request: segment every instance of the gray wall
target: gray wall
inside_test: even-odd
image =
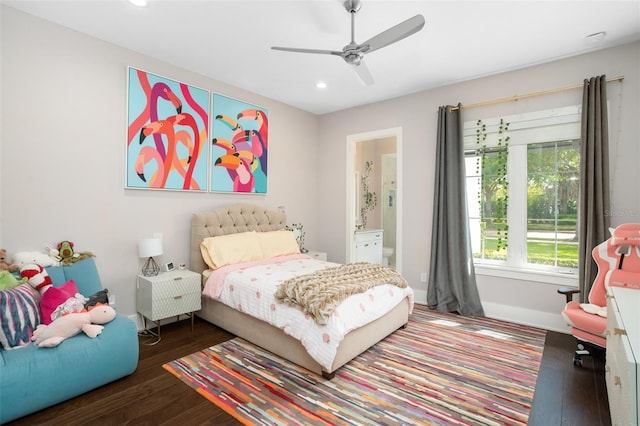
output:
[[[238,202],[253,202],[269,208],[285,205],[290,223],[304,223],[307,249],[328,251],[330,261],[345,261],[346,205],[346,136],[399,126],[403,128],[403,273],[416,292],[418,302],[425,300],[426,284],[419,282],[420,273],[429,270],[437,106],[460,102],[464,104],[573,85],[593,75],[625,76],[624,82],[609,84],[611,140],[613,223],[640,222],[639,162],[640,42],[629,45],[461,83],[319,117],[275,101],[101,41],[1,5],[1,56],[0,245],[11,252],[40,249],[63,240],[75,241],[77,250],[94,252],[106,287],[117,295],[117,309],[126,314],[135,314],[135,277],[142,264],[136,253],[137,240],[161,231],[164,235],[164,252],[160,262],[188,263],[190,213]],[[269,108],[270,125],[269,195],[230,195],[124,190],[126,83],[127,65]],[[563,299],[552,285],[505,278],[478,276],[482,301],[489,315],[558,328]],[[581,102],[581,90],[572,91],[489,107],[464,110],[464,120],[496,116]]]
[[[624,75],[623,83],[608,83],[610,126],[612,225],[628,222],[640,222],[640,192],[636,189],[640,178],[639,118],[640,106],[640,42],[465,82],[373,104],[325,115],[320,118],[320,136],[324,148],[318,152],[321,164],[346,152],[346,139],[349,135],[402,126],[403,136],[403,232],[403,274],[417,293],[416,300],[426,301],[426,283],[420,283],[420,273],[429,271],[430,247],[437,123],[437,109],[442,105],[467,104],[581,84],[585,78],[605,74],[609,77]],[[559,314],[565,299],[555,292],[560,286],[518,279],[478,275],[478,283],[483,304],[488,315],[565,331],[564,324]],[[338,162],[333,168],[320,168],[318,178],[323,184],[319,199],[320,205],[332,205],[320,217],[320,227],[325,230],[320,237],[319,248],[328,251],[333,259],[341,261],[345,254],[346,162]],[[582,90],[576,89],[553,94],[490,106],[463,110],[463,121],[500,116],[561,106],[581,104]]]
[[[116,296],[116,309],[126,314],[135,314],[135,281],[143,262],[137,258],[137,241],[159,231],[164,234],[164,254],[158,262],[189,263],[190,213],[240,202],[249,202],[275,209],[282,204],[286,207],[289,223],[303,223],[307,232],[306,243],[309,248],[316,245],[318,212],[316,208],[318,117],[314,115],[93,38],[6,7],[2,6],[1,45],[2,121],[0,153],[0,245],[13,253],[26,250],[44,251],[44,246],[66,240],[74,241],[76,250],[94,252],[104,285]],[[174,192],[124,189],[126,128],[126,78],[128,65],[268,108],[270,121],[269,186],[267,195],[250,195]]]

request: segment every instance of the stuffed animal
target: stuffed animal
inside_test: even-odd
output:
[[[0,249],[0,271],[4,270],[8,270],[10,272],[15,272],[19,270],[20,266],[17,264],[12,264],[7,262],[7,251],[4,249]]]
[[[51,321],[47,322],[43,321],[43,324],[49,324],[57,319],[69,314],[74,313],[78,313],[86,311],[85,303],[89,300],[81,294],[77,292],[74,296],[70,297],[64,302],[57,306],[55,310],[50,314]],[[44,314],[42,316],[44,319]],[[51,292],[46,293],[50,294]]]
[[[28,281],[24,278],[18,279],[15,275],[7,270],[2,270],[4,271],[0,271],[0,290],[5,290],[10,289],[15,287]]]
[[[40,305],[41,323],[47,325],[55,320],[54,313],[63,305],[63,309],[68,299],[73,298],[80,293],[73,279],[72,279],[57,287],[51,286],[46,291],[41,294]],[[60,317],[63,313],[74,312],[80,312],[85,307],[81,306],[76,310],[70,310],[67,312],[61,312]]]
[[[21,267],[20,272],[21,277],[26,278],[29,284],[35,289],[39,291],[41,295],[47,291],[48,289],[52,287],[52,281],[46,270],[40,265],[31,263],[32,264],[26,264]]]
[[[60,262],[47,254],[35,251],[22,251],[24,252],[19,252],[14,255],[14,262],[18,264],[20,268],[26,264],[37,264],[43,267],[60,266]]]
[[[63,259],[62,258],[59,254],[59,250],[58,250],[54,248],[50,245],[46,245],[47,254],[53,259],[58,262],[59,262]]]
[[[93,253],[86,251],[82,251],[84,252],[74,252],[74,255],[70,258],[66,258],[61,261],[62,265],[68,266],[85,259],[90,257],[94,257]]]
[[[66,339],[83,332],[90,338],[95,338],[103,331],[104,327],[103,325],[111,321],[115,318],[116,314],[115,310],[108,305],[97,305],[87,312],[77,313],[72,313],[56,319],[49,325],[40,324],[33,333],[32,340],[37,347],[54,347],[58,345]]]
[[[59,255],[63,260],[66,259],[71,258],[74,256],[74,252],[73,248],[74,246],[73,242],[67,241],[63,241],[58,244],[57,249],[59,253]]]
[[[108,289],[103,289],[91,295],[85,302],[84,306],[85,310],[92,306],[99,304],[109,304],[108,293]]]
[[[70,241],[62,241],[57,245],[57,249],[48,248],[50,255],[54,252],[62,265],[67,266],[90,257],[94,257],[93,253],[86,251],[80,252],[74,251],[74,243]]]

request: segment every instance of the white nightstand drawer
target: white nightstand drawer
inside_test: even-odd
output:
[[[199,276],[179,274],[175,274],[171,272],[158,275],[153,281],[152,288],[152,296],[153,300],[158,300],[172,298],[191,293],[199,293],[200,291]],[[178,271],[182,273],[184,271]]]
[[[318,260],[327,261],[327,252],[313,251],[309,250],[306,254],[310,256],[310,257]]]
[[[149,315],[144,314],[148,318],[153,321],[196,311],[200,309],[201,305],[201,296],[199,292],[182,295],[178,295],[170,298],[158,299],[153,301]]]

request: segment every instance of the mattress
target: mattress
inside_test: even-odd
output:
[[[310,316],[303,313],[299,308],[287,305],[276,300],[275,293],[278,285],[290,278],[315,272],[338,264],[315,259],[303,254],[298,254],[226,266],[209,272],[203,294],[246,314],[268,323],[294,338],[299,340],[311,357],[329,372],[340,343],[349,332],[382,317],[406,298],[411,312],[414,303],[413,292],[409,286],[402,288],[389,284],[385,284],[373,287],[364,292],[349,297],[338,305],[326,325],[320,325]]]

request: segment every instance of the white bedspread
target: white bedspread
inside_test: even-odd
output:
[[[410,312],[413,308],[413,291],[408,285],[405,289],[389,284],[373,287],[364,293],[354,295],[339,304],[326,325],[320,326],[310,317],[303,314],[301,310],[276,301],[274,295],[279,284],[292,277],[314,272],[338,264],[313,259],[306,255],[292,255],[272,259],[222,267],[212,272],[206,282],[203,294],[279,328],[302,343],[312,358],[329,372],[339,345],[347,333],[384,315],[407,296]]]

